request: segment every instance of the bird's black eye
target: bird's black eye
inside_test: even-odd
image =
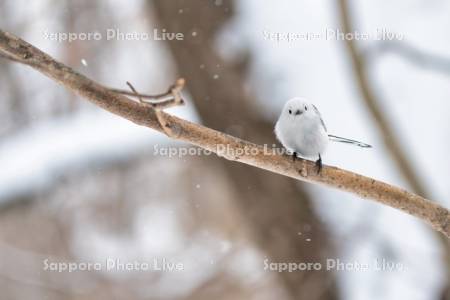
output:
[[[305,106],[305,111],[307,111],[307,106]]]
[[[288,109],[290,110],[288,110],[289,114],[292,114],[292,110]]]

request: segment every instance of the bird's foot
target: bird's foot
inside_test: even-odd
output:
[[[319,175],[321,173],[322,169],[322,161],[320,153],[319,155],[319,159],[315,162],[315,166],[316,165],[318,169],[317,174]]]
[[[293,152],[292,157],[293,162],[295,162],[295,161],[297,157],[297,153],[295,152]]]

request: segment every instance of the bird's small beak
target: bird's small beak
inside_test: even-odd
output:
[[[300,115],[302,112],[300,110],[296,110],[295,115]]]

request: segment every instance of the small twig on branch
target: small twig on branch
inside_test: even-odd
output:
[[[5,58],[9,60],[16,61],[14,62],[18,62],[20,63],[21,61],[17,59],[12,56],[8,55],[9,54],[2,52],[0,49],[0,57]]]
[[[139,125],[146,126],[161,132],[165,132],[157,115],[157,110],[165,123],[170,125],[171,136],[215,153],[229,160],[236,161],[262,169],[307,182],[320,184],[355,194],[363,198],[371,199],[417,217],[431,225],[434,229],[443,233],[450,239],[450,214],[447,209],[436,203],[402,189],[377,180],[338,168],[324,165],[321,174],[317,174],[315,162],[299,159],[294,163],[289,155],[281,155],[264,147],[179,118],[155,109],[150,105],[143,105],[105,87],[76,72],[33,46],[11,34],[0,30],[0,51],[20,62],[33,68],[104,109],[127,119]],[[181,90],[183,81],[179,85],[171,88],[171,92],[177,94]],[[303,163],[307,172],[301,172],[302,164]],[[227,151],[223,151],[225,145]],[[134,92],[131,96],[136,96]]]
[[[184,87],[185,81],[183,78],[179,78],[169,89],[166,93],[159,94],[155,95],[150,95],[137,93],[133,86],[128,82],[126,83],[132,91],[128,91],[119,89],[115,89],[111,88],[109,90],[115,93],[135,97],[139,99],[140,103],[147,104],[156,109],[163,109],[184,104],[184,101],[181,96],[181,91]]]
[[[165,118],[163,114],[161,114],[162,109],[167,108],[173,106],[185,104],[181,97],[181,91],[184,86],[185,81],[182,77],[176,81],[176,83],[171,86],[166,94],[163,94],[166,98],[170,96],[171,98],[163,101],[159,100],[150,100],[144,101],[142,98],[142,94],[139,94],[132,84],[127,81],[127,85],[129,86],[133,93],[132,95],[138,98],[138,99],[141,104],[148,105],[154,109],[157,118],[160,126],[166,134],[166,135],[170,137],[174,137],[174,133],[170,130],[170,125]],[[117,92],[117,89],[112,91]],[[122,94],[122,92],[118,92]]]

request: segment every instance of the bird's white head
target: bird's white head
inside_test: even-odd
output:
[[[316,114],[314,108],[314,106],[305,98],[300,97],[296,97],[289,100],[288,100],[284,106],[281,117],[293,120],[309,116],[314,115]]]

